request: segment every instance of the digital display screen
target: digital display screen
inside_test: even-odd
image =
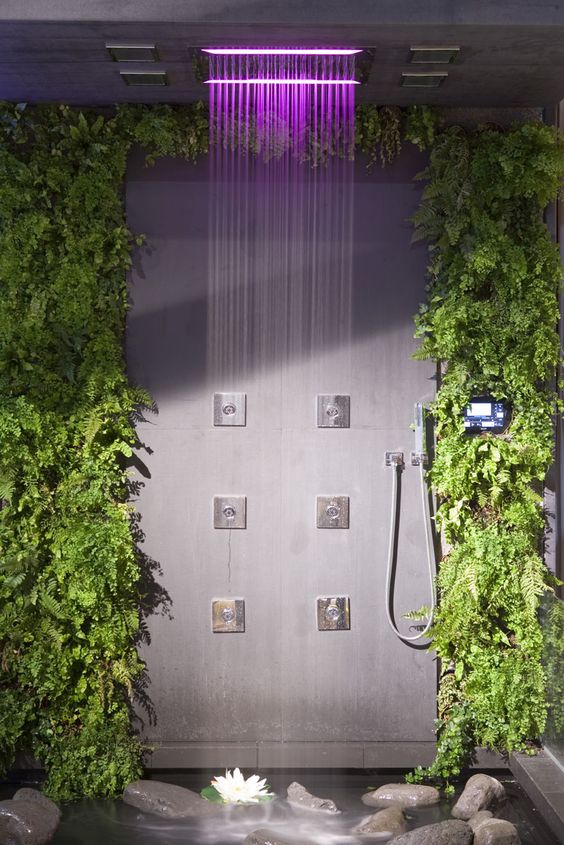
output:
[[[467,433],[472,434],[479,434],[480,432],[497,433],[502,433],[507,426],[508,420],[508,407],[505,402],[496,400],[489,396],[486,395],[473,397],[465,408],[464,417],[464,427]]]
[[[468,407],[468,415],[474,417],[490,417],[492,414],[492,407],[491,403],[471,403]]]

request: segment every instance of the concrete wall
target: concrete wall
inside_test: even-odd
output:
[[[304,258],[312,246],[296,224],[298,211],[308,219],[297,172],[281,200],[294,210],[275,238],[268,222],[276,219],[268,190],[244,169],[228,182],[210,172],[211,158],[196,165],[166,159],[147,169],[140,154],[132,156],[127,177],[127,209],[130,227],[148,237],[132,269],[132,308],[128,320],[127,349],[130,378],[150,390],[160,410],[139,427],[139,437],[151,451],[140,451],[145,485],[139,499],[146,552],[161,563],[174,619],[154,615],[150,623],[152,642],[146,653],[158,723],[146,726],[147,737],[159,745],[152,764],[168,766],[387,766],[428,762],[432,753],[436,679],[433,656],[400,643],[385,622],[385,572],[392,471],[383,464],[386,449],[412,450],[413,403],[434,395],[433,365],[411,360],[414,348],[412,316],[425,296],[426,247],[412,244],[408,217],[417,207],[420,185],[412,181],[425,162],[419,154],[407,150],[392,167],[367,172],[364,161],[355,164],[353,182],[345,186],[350,200],[351,266],[337,273],[331,261],[334,219],[312,234],[320,254],[314,272]],[[401,534],[396,585],[396,615],[429,602],[417,470],[409,465],[403,474]],[[211,497],[225,493],[247,495],[248,529],[227,531],[212,528]],[[316,428],[315,399],[319,392],[351,395],[351,428],[336,430]],[[213,427],[212,394],[226,389],[247,393],[247,426],[242,428]],[[210,601],[221,596],[246,599],[246,633],[212,633]],[[315,496],[343,494],[350,496],[350,529],[321,531],[315,525]],[[345,631],[317,631],[316,597],[349,595],[352,627]]]
[[[381,0],[377,5],[370,0],[350,0],[346,4],[335,0],[313,0],[306,4],[299,0],[287,0],[283,4],[269,0],[184,0],[139,0],[117,4],[106,0],[31,0],[4,0],[0,6],[0,20],[33,21],[58,21],[65,20],[82,21],[164,21],[263,23],[339,23],[343,24],[364,23],[411,23],[435,26],[442,23],[457,24],[506,25],[509,20],[516,25],[554,24],[561,25],[564,21],[564,10],[559,3],[547,3],[543,0],[503,0],[497,3],[486,3],[482,0],[428,0],[424,3],[414,0]]]

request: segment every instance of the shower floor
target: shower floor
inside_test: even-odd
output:
[[[145,814],[119,801],[85,800],[65,805],[60,826],[52,845],[131,845],[166,845],[176,843],[187,845],[241,845],[247,834],[258,828],[267,827],[287,836],[319,845],[352,845],[374,841],[369,838],[351,835],[352,828],[364,817],[374,811],[360,803],[360,796],[370,787],[377,787],[385,783],[402,781],[401,773],[378,773],[343,771],[283,771],[261,772],[278,796],[284,796],[288,783],[297,780],[313,793],[333,799],[343,811],[341,815],[331,816],[291,808],[285,801],[279,800],[253,807],[227,807],[220,816],[199,821],[168,821]],[[496,815],[509,820],[517,826],[523,845],[559,845],[557,841],[525,793],[508,772],[492,773],[503,782],[508,796],[507,801]],[[200,791],[220,771],[209,772],[201,771],[155,773],[152,777]],[[410,829],[450,818],[449,807],[457,800],[455,796],[434,807],[408,811]],[[4,784],[0,791],[0,797],[8,799],[21,784]]]

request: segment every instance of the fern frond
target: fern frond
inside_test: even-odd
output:
[[[0,500],[4,500],[10,503],[14,491],[15,485],[14,476],[9,473],[5,472],[0,475]]]

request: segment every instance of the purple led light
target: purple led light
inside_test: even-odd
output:
[[[311,48],[290,49],[274,48],[275,49],[267,48],[203,48],[203,52],[218,55],[324,55],[328,56],[335,55],[352,55],[363,51],[359,49],[337,49],[323,48],[319,49]]]
[[[254,85],[356,85],[361,84],[357,81],[353,80],[307,79],[286,79],[264,78],[250,78],[246,79],[243,78],[239,79],[210,79],[205,81],[205,84]]]

